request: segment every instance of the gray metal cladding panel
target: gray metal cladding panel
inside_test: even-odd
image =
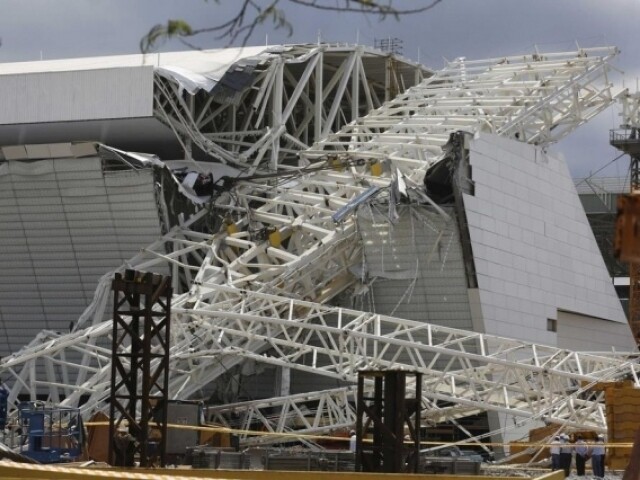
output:
[[[35,335],[39,330],[32,329],[28,329],[23,327],[18,327],[15,329],[7,331],[7,334],[10,339],[12,345],[14,343],[27,344]]]
[[[5,239],[11,239],[10,242],[12,244],[27,244],[22,233],[22,229],[18,230],[18,229],[8,229],[3,228],[0,232],[0,238]],[[3,249],[5,244],[9,245],[9,242],[3,241]]]
[[[28,229],[23,229],[23,231],[28,236],[27,240],[30,249],[37,251],[46,252],[49,247],[56,251],[64,251],[72,249],[72,245],[69,239],[69,233],[68,229],[61,230],[63,229],[47,232],[36,228]]]
[[[74,214],[74,218],[82,218],[86,217],[93,218],[107,217],[111,214],[108,206],[104,203],[84,202],[86,203],[78,202],[71,202],[65,199],[65,212]]]
[[[153,68],[140,66],[85,71],[6,75],[0,76],[0,105],[4,105],[0,112],[0,123],[5,125],[14,124],[56,122],[119,118],[152,117],[153,95]]]
[[[12,200],[14,195],[13,190],[11,183],[5,180],[3,182],[2,177],[0,174],[0,200],[6,201],[10,201]]]
[[[32,299],[40,297],[40,292],[22,289],[12,292],[4,291],[0,292],[0,300],[4,308],[10,305],[14,305],[21,306],[22,302],[27,299]],[[84,300],[79,300],[73,291],[67,292],[56,292],[48,291],[48,296],[52,304],[69,305],[84,305]]]
[[[60,195],[56,183],[56,179],[54,178],[46,182],[25,182],[21,184],[15,183],[11,186],[17,196],[24,196],[28,197],[33,190],[37,189],[41,197],[51,197],[56,198]]]
[[[374,283],[371,293],[376,313],[392,314],[398,317],[462,328],[473,329],[468,299],[465,272],[458,232],[454,221],[446,224],[443,218],[428,207],[411,206],[399,208],[400,219],[395,226],[387,227],[383,235],[375,235],[374,228],[384,228],[384,222],[372,223],[381,227],[364,227],[362,223],[366,220],[359,216],[359,224],[370,244],[364,248],[367,264],[375,263],[372,269],[381,274]],[[384,263],[384,258],[393,259],[396,265],[402,265],[406,272],[414,274],[408,278],[384,278],[384,272],[390,270]],[[375,238],[384,245],[371,245]],[[372,255],[379,250],[382,254]],[[449,214],[454,215],[452,209]]]
[[[62,185],[62,182],[58,182],[60,189],[59,194],[61,194],[63,202],[70,198],[76,197],[87,198],[106,196],[107,192],[103,182],[94,181],[95,185],[85,184],[79,187],[78,186],[74,187]],[[73,182],[77,184],[79,182],[75,181]]]
[[[132,171],[120,171],[116,172],[104,172],[104,181],[107,186],[119,187],[120,188],[128,186],[140,186],[144,183],[137,174],[136,172]]]
[[[102,159],[96,156],[97,157],[67,158],[59,158],[54,161],[52,165],[52,170],[56,172],[64,172],[65,174],[63,180],[79,179],[85,181],[94,178],[102,178],[103,176],[101,169]]]
[[[101,160],[96,157],[47,160],[33,162],[9,161],[10,168],[0,172],[0,243],[0,268],[4,272],[0,277],[0,339],[9,337],[9,346],[0,347],[0,356],[16,351],[30,340],[42,329],[66,330],[70,321],[75,321],[90,302],[98,279],[138,253],[140,249],[155,241],[160,233],[153,188],[153,176],[150,170],[110,173],[108,181],[103,177]],[[11,327],[27,321],[30,329],[17,332]]]
[[[135,193],[123,191],[122,196],[110,196],[110,203],[114,204],[123,203],[132,207],[135,208],[137,203],[149,201],[154,199],[153,194]]]
[[[406,270],[413,268],[413,278],[386,278],[382,276],[374,281],[367,298],[363,298],[356,302],[355,307],[369,310],[371,304],[377,313],[428,323],[469,330],[473,330],[464,264],[456,221],[447,222],[430,207],[420,206],[407,206],[399,209],[400,219],[389,231],[383,253],[395,248],[393,255],[396,265],[404,265]],[[367,261],[380,262],[381,256],[366,255],[369,247],[365,247],[365,254]],[[383,274],[386,268],[379,263],[374,269]],[[454,210],[446,210],[450,215],[455,216]],[[358,216],[359,227],[362,227],[362,219]],[[402,357],[402,361],[409,361],[408,357]]]

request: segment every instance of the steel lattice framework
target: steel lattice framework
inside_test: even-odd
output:
[[[236,91],[231,87],[225,96],[208,94],[204,91],[191,95],[178,83],[160,75],[155,76],[155,115],[170,127],[184,143],[187,150],[197,147],[220,162],[244,168],[251,172],[260,169],[292,168],[298,164],[298,153],[350,122],[383,104],[408,87],[416,84],[431,73],[424,67],[401,58],[368,47],[320,44],[277,47],[255,59],[251,59],[238,62],[238,69],[251,70],[245,81],[251,84]]]
[[[629,378],[637,384],[640,367],[635,356],[580,353],[504,338],[345,309],[221,286],[203,287],[202,306],[194,308],[189,293],[175,299],[170,364],[171,376],[169,389],[173,397],[188,397],[197,393],[233,365],[247,358],[342,380],[354,382],[361,368],[408,368],[425,374],[425,397],[433,401],[453,402],[457,405],[449,410],[439,409],[430,414],[438,419],[453,418],[484,410],[500,411],[524,418],[543,418],[566,425],[605,429],[604,414],[598,396],[583,398],[593,382]],[[17,392],[27,388],[34,392],[39,387],[46,387],[51,401],[64,404],[77,403],[82,395],[89,395],[83,408],[88,412],[103,408],[109,395],[110,359],[108,349],[100,345],[108,339],[111,327],[108,321],[65,336],[45,331],[18,355],[3,361],[4,373],[15,373],[16,385],[8,400],[15,404]],[[42,363],[53,377],[45,379],[33,377],[38,363]],[[64,376],[80,378],[77,384],[63,384]],[[341,388],[329,397],[343,396],[349,392]],[[311,401],[312,394],[298,396],[300,401]],[[78,360],[73,361],[75,351],[83,354]],[[296,404],[296,398],[284,400]]]
[[[468,61],[463,58],[451,62],[419,85],[407,91],[365,117],[350,124],[304,153],[307,158],[321,158],[330,153],[365,159],[386,159],[410,177],[420,182],[424,170],[442,157],[442,146],[447,142],[451,131],[490,132],[538,145],[545,145],[556,142],[598,113],[621,94],[613,94],[608,78],[609,69],[607,63],[618,53],[616,48],[584,49],[578,52],[507,57],[475,61]]]
[[[420,191],[424,170],[442,157],[442,148],[452,131],[489,131],[541,145],[557,140],[615,100],[607,79],[608,62],[617,52],[612,47],[560,54],[511,57],[479,62],[454,61],[425,81],[301,153],[307,165],[276,177],[240,181],[231,191],[211,201],[214,208],[228,213],[222,230],[208,234],[203,227],[210,210],[204,209],[173,229],[123,267],[144,271],[167,271],[172,275],[175,292],[184,283],[189,289],[174,297],[169,391],[172,398],[190,398],[208,389],[224,372],[247,359],[355,383],[359,369],[405,368],[424,374],[423,400],[434,423],[485,411],[504,412],[524,420],[537,419],[602,431],[606,427],[600,393],[588,390],[592,383],[629,377],[639,386],[637,358],[624,355],[579,353],[510,339],[330,306],[326,303],[355,282],[351,269],[363,255],[354,218],[347,213],[365,195],[388,201],[390,185],[405,177],[412,200],[431,204],[448,221],[448,216]],[[45,391],[53,403],[76,404],[81,400],[86,414],[105,408],[110,368],[110,321],[103,322],[110,278],[105,274],[93,302],[81,318],[75,331],[66,335],[43,331],[30,345],[0,362],[0,371],[11,380],[10,405],[15,407],[21,394],[32,398]],[[259,425],[272,432],[299,431],[320,432],[353,422],[352,389],[346,388],[210,409],[211,419],[235,426],[228,414],[243,409],[242,426],[246,429]],[[255,168],[262,161],[257,157],[249,163]],[[336,221],[336,211],[347,212]]]

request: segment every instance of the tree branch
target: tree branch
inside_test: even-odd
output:
[[[390,15],[396,18],[405,15],[420,13],[428,10],[439,4],[443,0],[429,0],[428,4],[418,7],[400,9],[393,6],[393,0],[272,0],[264,7],[255,0],[242,0],[235,15],[228,20],[216,25],[197,29],[193,29],[188,22],[178,19],[169,20],[166,25],[159,24],[154,26],[140,41],[140,50],[144,53],[148,53],[169,39],[176,38],[182,43],[190,48],[199,49],[193,42],[187,39],[208,33],[216,33],[215,40],[228,39],[226,46],[230,46],[240,38],[242,46],[245,46],[258,26],[271,20],[275,29],[287,29],[289,37],[293,32],[293,25],[288,21],[284,11],[279,6],[283,1],[317,10],[375,15],[383,19]]]
[[[344,6],[340,6],[338,1],[336,5],[325,5],[326,1],[320,0],[287,0],[292,3],[313,8],[320,10],[335,11],[354,13],[363,13],[377,15],[384,17],[388,15],[398,16],[419,13],[426,11],[434,7],[443,0],[433,0],[427,5],[415,8],[398,9],[392,6],[392,0],[390,0],[385,4],[371,0],[344,0]]]

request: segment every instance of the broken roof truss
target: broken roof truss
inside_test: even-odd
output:
[[[181,84],[164,75],[155,75],[155,116],[171,127],[183,144],[188,156],[195,146],[217,161],[248,169],[250,174],[258,168],[269,170],[296,167],[298,163],[297,153],[373,109],[430,74],[425,68],[401,58],[362,46],[302,45],[278,50],[255,58],[243,59],[230,68],[213,91],[200,90],[190,93]]]

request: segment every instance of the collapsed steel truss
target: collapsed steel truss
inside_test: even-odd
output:
[[[226,370],[246,358],[354,383],[361,368],[405,368],[424,373],[424,401],[456,403],[449,409],[432,410],[428,415],[435,421],[458,417],[484,410],[498,411],[524,418],[537,418],[566,425],[605,429],[604,414],[597,393],[584,397],[594,382],[628,377],[638,384],[639,367],[634,356],[579,353],[521,341],[448,328],[221,286],[201,286],[200,306],[191,306],[193,299],[188,293],[174,299],[169,391],[172,397],[191,397],[206,387]],[[102,346],[109,338],[110,321],[66,335],[44,332],[18,355],[3,360],[4,374],[13,373],[16,387],[12,389],[8,402],[15,405],[18,393],[30,390],[34,395],[39,387],[45,387],[51,402],[73,405],[85,396],[84,410],[88,413],[102,408],[109,395],[110,361],[108,349]],[[285,400],[294,404],[316,400],[312,393]],[[34,378],[39,363],[46,367],[50,378]],[[64,384],[64,377],[78,377],[78,384]],[[331,399],[349,393],[339,388]],[[228,406],[221,409],[237,410],[238,406]]]
[[[413,201],[431,203],[420,187],[425,169],[443,156],[441,148],[453,130],[490,131],[540,145],[555,141],[610,104],[615,98],[607,79],[608,63],[616,49],[608,48],[561,54],[524,56],[480,62],[455,61],[420,84],[301,153],[308,165],[278,177],[239,182],[232,190],[210,201],[215,211],[227,213],[220,232],[208,233],[201,227],[210,212],[204,208],[127,263],[126,268],[171,273],[176,292],[183,283],[189,288],[173,298],[170,397],[185,398],[203,395],[223,373],[247,359],[354,383],[359,369],[406,368],[424,375],[423,400],[427,417],[435,423],[485,411],[504,412],[524,420],[539,419],[564,425],[606,429],[601,395],[588,389],[595,382],[629,377],[639,386],[637,359],[623,355],[578,353],[532,343],[329,306],[325,303],[356,282],[351,269],[361,257],[361,246],[350,208],[376,187],[377,200],[389,201],[389,186],[405,178]],[[110,275],[106,275],[74,332],[66,335],[43,331],[30,345],[0,362],[0,370],[12,386],[8,402],[15,408],[21,394],[34,398],[45,391],[51,402],[74,405],[82,401],[85,414],[104,409],[110,369],[110,321],[103,322]],[[218,422],[238,426],[228,414],[245,408],[240,425],[246,430],[259,425],[273,432],[322,432],[353,422],[352,391],[347,388],[209,409],[210,416]],[[247,157],[234,151],[235,159],[257,168],[264,157]],[[447,214],[432,204],[436,212],[448,222]],[[345,212],[336,223],[336,210]],[[280,156],[269,165],[280,166]]]
[[[431,73],[419,65],[380,51],[361,46],[323,45],[280,47],[262,55],[257,59],[240,62],[240,68],[257,62],[247,80],[251,84],[234,93],[233,98],[210,95],[205,92],[190,95],[177,83],[159,75],[155,76],[155,115],[173,129],[188,149],[196,147],[221,162],[245,168],[251,173],[259,167],[265,169],[291,168],[298,165],[298,153],[355,119],[380,106],[401,91],[419,82]]]
[[[578,52],[506,57],[486,60],[468,61],[462,58],[449,63],[415,88],[411,88],[369,115],[352,123],[304,153],[306,158],[321,158],[331,153],[369,160],[386,159],[406,174],[419,182],[424,170],[442,157],[442,148],[452,131],[485,132],[495,133],[537,145],[546,145],[557,141],[591,118],[612,102],[615,96],[608,78],[608,62],[618,53],[615,48],[584,49]]]

